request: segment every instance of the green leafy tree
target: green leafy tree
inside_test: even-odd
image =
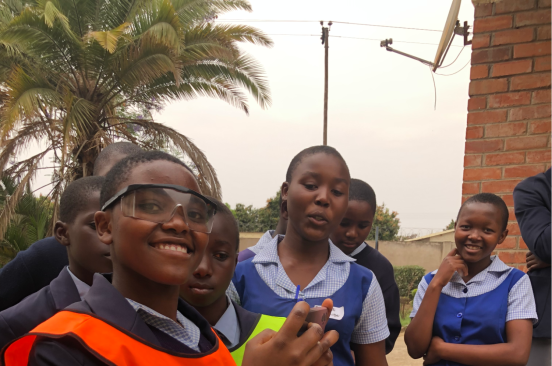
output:
[[[268,199],[265,207],[259,208],[253,208],[252,205],[248,206],[237,203],[235,209],[231,208],[229,204],[226,204],[232,211],[238,222],[240,232],[264,232],[268,230],[275,229],[279,220],[280,206],[279,207],[280,192],[278,191],[275,196]]]
[[[35,197],[31,191],[28,184],[23,190],[23,194],[15,207],[3,238],[0,242],[0,258],[0,262],[4,262],[9,259],[12,259],[19,251],[27,249],[31,244],[46,237],[48,231],[49,223],[53,213],[53,205],[50,199],[43,196]],[[17,184],[8,177],[4,177],[0,186],[0,206],[4,206],[10,199],[16,191],[21,183]]]
[[[377,207],[373,225],[372,224],[372,229],[367,239],[368,240],[375,240],[376,227],[379,227],[379,240],[397,240],[400,227],[400,220],[396,211],[390,211],[388,207],[385,206],[385,203],[382,203],[382,205],[378,205]]]
[[[451,222],[442,230],[444,231],[454,229],[455,225],[455,220],[453,219],[451,219]]]
[[[271,47],[272,42],[265,34],[249,26],[214,23],[218,15],[231,10],[252,10],[247,0],[10,0],[0,2],[0,171],[2,176],[19,177],[24,187],[32,179],[48,154],[53,155],[52,198],[56,217],[59,197],[65,186],[75,178],[91,175],[95,160],[101,148],[114,141],[127,140],[148,149],[179,150],[198,172],[199,184],[204,193],[220,198],[220,186],[215,171],[203,153],[188,137],[154,120],[152,112],[161,110],[165,104],[177,100],[187,100],[203,96],[221,99],[248,113],[247,94],[251,94],[263,109],[271,104],[267,81],[261,67],[239,47],[242,42]],[[16,204],[23,194],[19,191],[0,214],[0,241]],[[23,160],[21,156],[31,144],[46,147],[43,151]],[[8,161],[16,161],[9,167]]]

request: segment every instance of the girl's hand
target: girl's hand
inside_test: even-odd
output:
[[[435,284],[441,287],[444,287],[448,284],[455,272],[459,272],[460,275],[467,276],[468,274],[468,270],[467,266],[463,260],[458,254],[458,250],[455,248],[449,253],[447,255],[444,259],[431,283],[431,284]]]
[[[437,336],[434,336],[431,341],[430,346],[426,354],[423,358],[424,358],[424,366],[426,365],[430,365],[436,363],[441,360],[439,353],[440,346],[445,343],[444,340]]]

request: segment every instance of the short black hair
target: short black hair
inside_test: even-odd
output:
[[[362,201],[367,202],[372,210],[372,214],[375,214],[377,206],[376,199],[376,195],[374,191],[370,185],[363,181],[358,179],[351,179],[351,182],[349,190],[349,201]]]
[[[217,211],[215,216],[215,220],[218,218],[223,217],[228,219],[232,221],[232,225],[235,229],[236,233],[235,242],[236,240],[236,251],[240,250],[239,249],[239,241],[240,243],[239,234],[239,225],[237,220],[230,209],[223,203],[217,199],[211,196],[205,196],[210,200],[214,202],[217,206]]]
[[[347,164],[344,159],[338,151],[334,148],[330,146],[322,145],[318,145],[307,148],[298,153],[291,161],[287,170],[286,175],[286,182],[291,183],[293,173],[304,158],[315,154],[322,153],[334,156],[341,160],[349,172]]]
[[[98,175],[100,170],[102,170],[106,163],[108,163],[113,155],[118,154],[128,156],[136,154],[143,152],[143,150],[138,146],[129,142],[117,142],[108,145],[101,151],[94,162],[94,166],[93,175]]]
[[[60,201],[60,221],[67,223],[72,223],[78,213],[86,207],[89,203],[88,201],[93,194],[100,192],[105,181],[105,178],[101,176],[91,176],[78,179],[68,185],[61,196]],[[100,211],[100,203],[98,200],[97,205],[97,211]]]
[[[105,178],[105,182],[102,188],[100,198],[100,208],[112,197],[118,192],[121,183],[127,180],[132,170],[138,165],[155,161],[168,161],[180,165],[190,171],[195,179],[195,175],[187,165],[177,158],[167,153],[160,151],[148,151],[137,154],[128,156],[114,165]]]
[[[502,231],[506,230],[509,218],[509,211],[506,204],[502,198],[494,194],[490,193],[479,193],[467,199],[462,205],[458,213],[457,217],[457,221],[460,214],[463,208],[468,205],[472,203],[486,203],[494,205],[500,212],[502,217]]]

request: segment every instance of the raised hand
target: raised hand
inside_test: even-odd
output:
[[[339,335],[335,330],[324,333],[318,324],[310,323],[308,329],[298,338],[297,334],[304,323],[310,309],[309,305],[303,301],[296,304],[281,329],[277,332],[270,330],[265,330],[252,339],[247,343],[242,364],[244,366],[280,366],[284,365],[297,366],[333,366],[333,356],[329,348],[338,341]],[[322,304],[331,311],[334,302],[327,298]]]

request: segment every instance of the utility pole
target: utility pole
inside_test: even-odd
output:
[[[324,22],[320,21],[322,28],[322,34],[321,39],[325,49],[325,73],[324,96],[324,114],[323,137],[323,145],[327,145],[327,126],[328,120],[327,122],[328,104],[328,63],[329,41],[329,32],[332,24],[331,20],[328,24],[328,27],[324,27]]]

